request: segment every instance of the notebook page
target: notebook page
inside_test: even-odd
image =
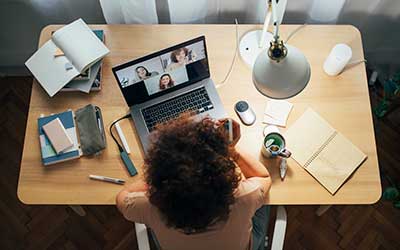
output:
[[[53,34],[52,39],[57,46],[62,50],[67,58],[68,58],[78,71],[82,73],[84,71],[107,54],[110,53],[108,49],[103,43],[93,32],[82,19],[79,19],[69,24],[58,30]]]
[[[292,153],[293,159],[303,167],[305,167],[306,162],[310,160],[320,149],[332,135],[336,132],[329,124],[314,111],[310,107],[285,133],[286,146]]]
[[[366,155],[353,144],[345,137],[338,132],[335,136],[307,167],[307,171],[311,174],[332,194],[334,194],[362,162],[366,159]]]
[[[50,97],[54,96],[57,92],[75,77],[80,73],[74,68],[67,70],[65,65],[70,62],[66,57],[62,56],[58,57],[54,57],[54,54],[57,48],[57,47],[52,40],[49,40],[37,51],[27,60],[25,64],[29,69],[41,85],[46,91]]]

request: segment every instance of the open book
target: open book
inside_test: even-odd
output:
[[[366,159],[366,155],[361,151],[345,137],[328,124],[324,119],[311,109],[308,109],[288,130],[285,134],[288,149],[292,152],[293,159],[305,169],[333,195],[343,184],[349,177],[361,164]]]
[[[43,46],[28,59],[25,64],[29,69],[48,94],[52,97],[63,87],[75,77],[82,73],[109,53],[108,49],[95,35],[82,19],[78,19],[72,23],[54,32],[50,40],[46,42]],[[64,55],[57,55],[58,50],[62,51]]]

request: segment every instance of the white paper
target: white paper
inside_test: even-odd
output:
[[[65,55],[71,62],[76,69],[81,73],[109,53],[108,48],[104,44],[93,32],[86,24],[82,19],[79,19],[69,24],[58,30],[53,34],[52,38],[55,44],[63,51]]]
[[[92,65],[104,57],[109,51],[106,46],[102,43],[88,26],[84,23],[82,19],[78,19],[72,23],[63,27],[54,33],[51,40],[47,42],[24,63],[29,69],[48,94],[52,97],[69,82]],[[54,56],[58,46],[64,52],[64,56]],[[66,64],[72,64],[73,68],[66,70]]]
[[[65,64],[70,62],[65,56],[54,57],[54,54],[57,48],[57,47],[52,40],[49,40],[36,52],[27,60],[25,64],[49,95],[51,97],[53,96],[63,87],[70,81],[80,73],[74,68],[66,71]]]
[[[289,102],[282,100],[269,100],[267,104],[264,113],[264,117],[263,122],[265,123],[279,126],[284,127],[286,126],[287,119],[294,105]]]

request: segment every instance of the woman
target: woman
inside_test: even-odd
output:
[[[173,51],[170,58],[171,59],[171,63],[167,66],[167,71],[170,71],[178,68],[183,66],[196,60],[196,54],[191,49],[190,52],[187,48],[183,47]]]
[[[150,73],[144,66],[140,66],[136,67],[135,71],[138,79],[140,80],[144,80],[149,78],[153,76],[155,76],[159,74],[158,72],[154,71]]]
[[[163,74],[160,78],[159,83],[159,88],[160,90],[164,90],[166,89],[174,86],[174,81],[168,73],[167,74]]]
[[[235,146],[240,137],[240,128],[238,123],[233,120],[233,142],[230,143],[222,120],[215,122],[209,119],[198,121],[184,116],[175,120],[159,125],[152,135],[152,145],[146,156],[144,168],[145,172],[144,181],[138,180],[132,184],[127,186],[118,194],[116,203],[119,209],[126,219],[140,223],[144,223],[152,229],[162,249],[187,250],[219,249],[239,250],[264,249],[268,211],[264,204],[271,185],[271,179],[265,166],[250,154]]]

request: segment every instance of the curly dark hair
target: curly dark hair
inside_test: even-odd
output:
[[[165,220],[167,226],[181,230],[188,234],[203,231],[220,221],[226,221],[229,216],[230,206],[235,202],[234,193],[238,186],[242,176],[237,170],[234,160],[236,156],[233,150],[229,148],[227,134],[214,127],[214,123],[210,121],[195,121],[186,115],[175,120],[159,126],[152,135],[152,144],[145,159],[145,178],[149,188],[148,193],[150,202],[157,207]]]

